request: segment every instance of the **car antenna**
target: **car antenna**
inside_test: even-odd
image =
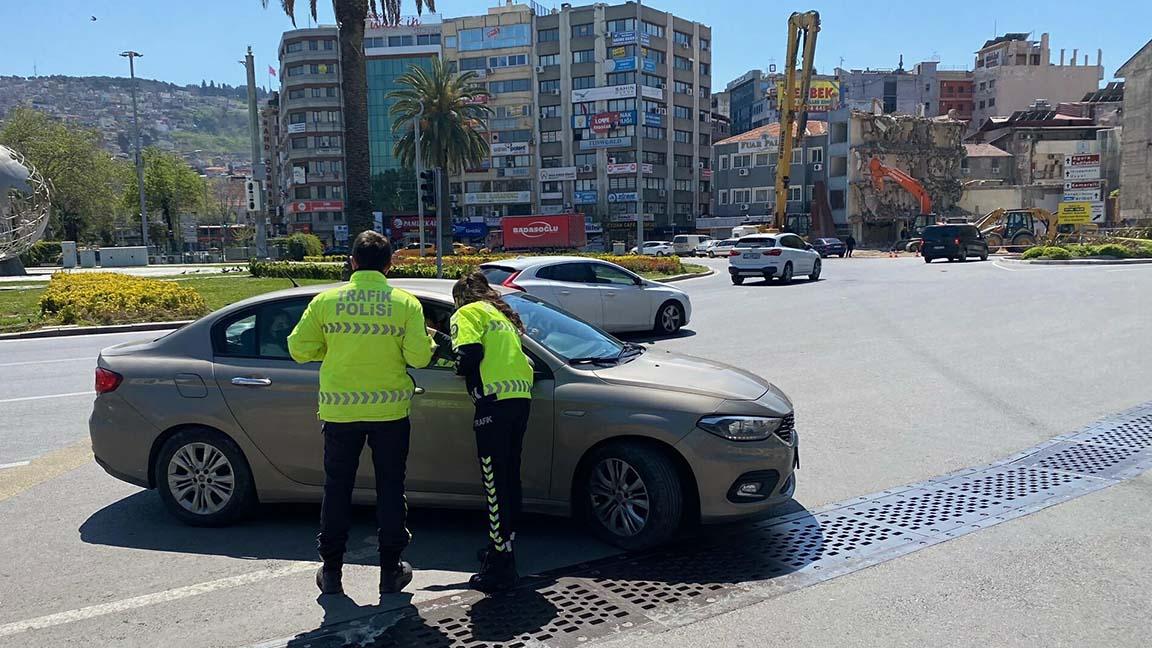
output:
[[[296,280],[292,277],[287,277],[292,284],[296,288],[300,287]]]

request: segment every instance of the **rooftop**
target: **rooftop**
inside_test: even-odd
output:
[[[744,141],[753,141],[761,139],[765,137],[779,137],[780,133],[780,127],[779,123],[771,123],[719,141],[712,144],[715,146],[736,143]],[[822,121],[814,121],[810,120],[807,124],[805,131],[806,136],[819,136],[827,134],[827,123]]]
[[[991,144],[980,143],[978,144],[963,144],[967,157],[1012,157],[1011,154]]]
[[[1001,43],[1013,41],[1027,41],[1028,39],[1029,33],[1023,33],[1017,32],[1015,33],[1007,33],[1002,36],[996,38],[985,42],[981,49],[982,50]]]

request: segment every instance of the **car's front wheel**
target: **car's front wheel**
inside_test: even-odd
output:
[[[654,329],[657,333],[665,335],[671,335],[676,333],[684,324],[684,310],[678,302],[670,300],[662,304],[658,311],[655,321]]]
[[[779,278],[779,282],[784,285],[790,284],[792,280],[793,276],[793,267],[791,262],[786,262],[782,272]]]
[[[667,542],[674,536],[681,524],[684,507],[683,487],[671,458],[657,448],[636,443],[618,442],[599,448],[589,458],[578,497],[582,499],[581,508],[594,533],[604,541],[627,550],[647,549]]]
[[[734,285],[742,285],[744,281],[744,277],[737,275],[732,275],[731,280]]]
[[[219,432],[204,428],[190,428],[179,432],[168,439],[158,452],[154,469],[154,482],[164,503],[171,513],[185,523],[196,526],[223,526],[244,515],[257,500],[251,472],[241,450],[231,439]]]
[[[815,281],[819,280],[822,268],[822,263],[820,259],[815,259],[812,271],[808,276],[809,281]]]

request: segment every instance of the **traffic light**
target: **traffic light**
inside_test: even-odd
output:
[[[436,173],[433,169],[420,172],[420,189],[421,199],[426,208],[435,208],[436,204]]]
[[[263,210],[263,204],[262,185],[261,181],[249,179],[245,184],[246,191],[247,211],[252,212],[258,212]]]

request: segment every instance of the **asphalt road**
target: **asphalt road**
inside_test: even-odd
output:
[[[654,344],[739,365],[775,380],[795,401],[804,457],[796,499],[810,508],[993,460],[1152,398],[1152,305],[1152,267],[1032,267],[1002,262],[956,264],[905,259],[825,260],[824,278],[816,283],[731,286],[725,274],[679,283],[693,298],[694,320],[681,336]],[[0,517],[14,533],[0,535],[0,645],[242,646],[288,636],[378,608],[325,609],[317,602],[310,572],[316,507],[273,507],[243,526],[220,530],[182,528],[164,513],[156,495],[113,480],[89,462],[72,463],[83,449],[89,395],[13,401],[31,396],[90,391],[94,351],[115,340],[90,338],[1,343],[0,464],[30,460],[32,465],[0,470]],[[1145,585],[1152,576],[1149,497],[1152,482],[1146,477],[838,579],[658,636],[619,638],[624,645],[763,646],[767,632],[799,645],[1147,645],[1146,622],[1152,611]],[[416,601],[452,594],[472,567],[466,550],[479,543],[480,519],[470,513],[417,511],[410,557],[421,572],[413,590]],[[521,537],[523,572],[551,568],[610,553],[567,522],[535,517]],[[375,602],[368,544],[347,575],[349,594],[362,606]],[[34,467],[41,476],[27,485],[5,485],[12,474]],[[361,543],[372,534],[366,510],[354,535]]]

